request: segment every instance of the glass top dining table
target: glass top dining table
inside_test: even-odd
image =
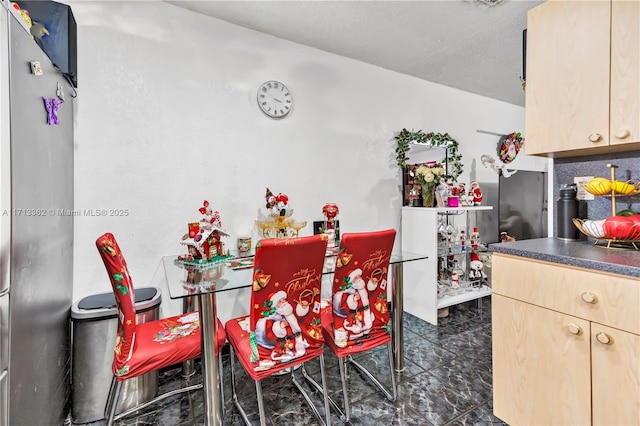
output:
[[[217,324],[216,293],[252,287],[252,256],[235,256],[234,252],[229,258],[214,264],[198,265],[179,260],[177,255],[163,257],[162,262],[170,299],[197,298],[200,309],[202,341],[201,366],[203,374],[204,409],[205,425],[220,425],[222,421],[222,405],[219,383],[218,355],[214,350],[214,346]],[[404,371],[403,342],[403,270],[402,265],[407,262],[423,260],[429,258],[425,255],[402,251],[392,255],[390,259],[392,290],[392,340],[394,369],[398,372]],[[333,274],[337,251],[328,250],[322,275]]]

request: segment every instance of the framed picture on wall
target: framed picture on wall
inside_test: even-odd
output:
[[[313,223],[314,235],[320,234],[324,232],[325,222],[326,221],[314,221]],[[339,220],[335,220],[334,222],[335,226],[335,236],[336,240],[340,240],[340,229]]]

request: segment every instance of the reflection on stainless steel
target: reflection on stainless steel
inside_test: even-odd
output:
[[[482,238],[482,242],[486,244],[500,242],[500,235],[503,231],[519,240],[525,239],[542,238],[547,236],[547,216],[548,204],[546,187],[547,183],[547,172],[541,172],[518,170],[519,172],[507,178],[500,176],[498,183],[492,182],[480,182],[483,192],[484,200],[483,204],[494,206],[494,210],[478,212],[476,216],[476,223]]]
[[[0,75],[0,186],[1,190],[0,247],[0,286],[10,293],[3,297],[10,300],[8,306],[2,306],[0,350],[9,356],[8,364],[0,370],[0,407],[9,407],[8,412],[0,409],[0,424],[30,425],[41,424],[63,424],[66,418],[70,393],[70,346],[68,316],[72,301],[73,265],[73,217],[62,212],[73,212],[73,135],[74,99],[69,97],[58,108],[59,125],[48,126],[42,96],[54,96],[58,82],[70,93],[70,87],[55,69],[52,63],[16,18],[7,12],[8,2],[3,2],[0,6],[0,61],[5,69]],[[28,64],[32,61],[39,61],[45,73],[37,77],[31,76]],[[9,380],[11,384],[10,395],[3,389]],[[11,329],[7,329],[5,320],[7,312]]]

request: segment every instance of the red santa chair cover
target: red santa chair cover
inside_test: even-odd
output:
[[[395,379],[393,373],[390,317],[387,298],[389,261],[393,247],[396,233],[395,228],[381,231],[343,234],[341,239],[332,288],[332,298],[329,304],[323,308],[322,321],[325,343],[339,359],[345,409],[344,420],[349,422],[349,406],[346,381],[345,359],[365,373],[385,394],[393,402],[396,398]],[[388,390],[359,364],[351,359],[351,355],[371,350],[385,344],[388,346],[392,393]]]
[[[247,373],[256,383],[261,421],[264,422],[264,413],[261,398],[261,380],[282,370],[291,368],[293,378],[293,367],[315,358],[321,357],[322,374],[324,379],[323,357],[324,343],[321,325],[321,279],[326,252],[327,240],[325,234],[305,237],[281,239],[268,239],[259,241],[256,247],[253,276],[253,290],[251,294],[250,316],[231,319],[225,324],[228,341]],[[316,408],[309,404],[318,418],[323,421]],[[235,396],[235,380],[232,366],[232,382]],[[328,400],[325,398],[325,409],[328,418]],[[239,410],[245,412],[234,397]]]
[[[138,324],[136,320],[134,287],[126,262],[112,233],[106,233],[96,240],[96,245],[108,273],[115,297],[118,311],[118,324],[112,369],[114,376],[113,381],[118,383],[162,368],[200,357],[201,351],[201,334],[198,313],[189,313]],[[115,392],[112,387],[109,397],[106,415],[109,425],[114,419],[116,402],[119,391]],[[216,350],[220,351],[226,341],[226,335],[222,323],[218,322],[219,332],[215,340]]]

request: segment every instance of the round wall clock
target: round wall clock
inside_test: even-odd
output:
[[[290,112],[293,105],[292,97],[288,88],[283,84],[277,81],[267,81],[260,86],[257,95],[257,101],[260,108],[267,116],[274,118],[283,118]]]

